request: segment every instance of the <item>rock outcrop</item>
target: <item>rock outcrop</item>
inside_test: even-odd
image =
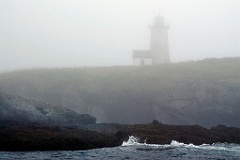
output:
[[[69,126],[77,126],[85,124],[91,124],[96,122],[96,118],[93,117],[86,114],[79,114],[69,109],[64,108],[60,106],[54,106],[49,103],[43,102],[34,101],[27,99],[21,97],[16,95],[11,94],[7,94],[2,92],[0,94],[0,121],[10,121],[14,122],[31,123],[36,123],[52,125]]]

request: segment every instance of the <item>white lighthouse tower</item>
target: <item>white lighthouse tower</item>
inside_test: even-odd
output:
[[[134,66],[151,65],[156,65],[166,63],[170,63],[169,49],[168,40],[168,32],[169,26],[164,24],[164,18],[159,15],[155,18],[154,23],[150,28],[151,30],[150,46],[150,50],[134,50],[132,56],[133,60],[133,64]]]
[[[154,24],[150,27],[151,31],[150,48],[151,55],[152,57],[152,61],[153,65],[164,63],[170,63],[169,51],[168,38],[168,30],[169,26],[165,25],[164,20],[164,19],[162,16],[158,15],[155,19]]]

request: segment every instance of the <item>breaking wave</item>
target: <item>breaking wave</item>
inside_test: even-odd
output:
[[[184,148],[197,149],[223,151],[229,151],[233,152],[240,153],[240,146],[236,144],[221,143],[205,144],[200,145],[188,144],[183,143],[173,140],[172,140],[170,144],[166,144],[162,145],[158,144],[154,144],[140,143],[138,137],[131,136],[130,135],[128,140],[123,142],[122,145],[123,147],[127,146],[138,147],[143,147],[148,149],[145,150],[150,150],[149,148],[151,148],[157,150],[157,149],[164,150],[179,148]],[[145,149],[138,148],[138,149],[143,150]]]
[[[125,140],[122,145],[122,146],[126,146],[139,145],[148,145],[145,143],[139,143],[139,138],[138,137],[130,136],[129,135],[129,139],[125,142]]]

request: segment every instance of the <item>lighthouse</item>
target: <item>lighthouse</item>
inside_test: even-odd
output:
[[[169,51],[168,36],[168,32],[169,26],[165,25],[164,20],[165,19],[161,16],[159,15],[155,18],[154,23],[151,27],[150,25],[151,33],[150,44],[150,48],[152,60],[153,65],[164,63],[170,63]]]
[[[165,24],[164,19],[162,16],[158,15],[159,16],[155,17],[154,22],[152,26],[150,26],[151,33],[150,42],[150,49],[148,50],[134,50],[132,56],[133,60],[133,64],[134,66],[151,65],[156,65],[166,63],[170,63],[169,49],[168,38],[168,32],[169,26]]]

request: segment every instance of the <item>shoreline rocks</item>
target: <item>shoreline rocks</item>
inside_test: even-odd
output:
[[[11,94],[0,93],[0,151],[39,151],[62,150],[83,150],[107,147],[113,147],[120,146],[123,142],[128,140],[129,136],[134,136],[139,138],[140,142],[144,142],[152,144],[169,144],[173,140],[184,143],[191,143],[198,145],[205,143],[209,144],[221,142],[234,143],[240,144],[240,128],[230,127],[219,125],[209,129],[196,125],[169,125],[160,123],[156,120],[149,124],[118,124],[96,123],[96,118],[86,115],[79,114],[71,110],[55,106],[45,102],[38,102],[27,99]]]
[[[225,143],[223,142],[240,144],[240,128],[228,127],[220,125],[209,129],[195,125],[176,125],[154,124],[118,125],[120,124],[96,124],[90,127],[86,125],[81,127],[62,127],[55,125],[25,124],[10,122],[1,122],[0,129],[0,151],[40,151],[63,150],[84,150],[108,147],[114,147],[122,145],[123,141],[127,141],[130,135],[138,137],[140,142],[145,142],[151,144],[169,144],[173,140],[187,144],[191,143],[196,145],[218,143],[216,142]]]
[[[112,135],[84,129],[76,127],[61,127],[56,125],[52,126],[48,126],[39,124],[27,124],[7,123],[1,122],[0,129],[0,151],[40,151],[63,150],[85,150],[89,149],[109,147],[113,147],[121,145],[120,141],[116,137]]]

